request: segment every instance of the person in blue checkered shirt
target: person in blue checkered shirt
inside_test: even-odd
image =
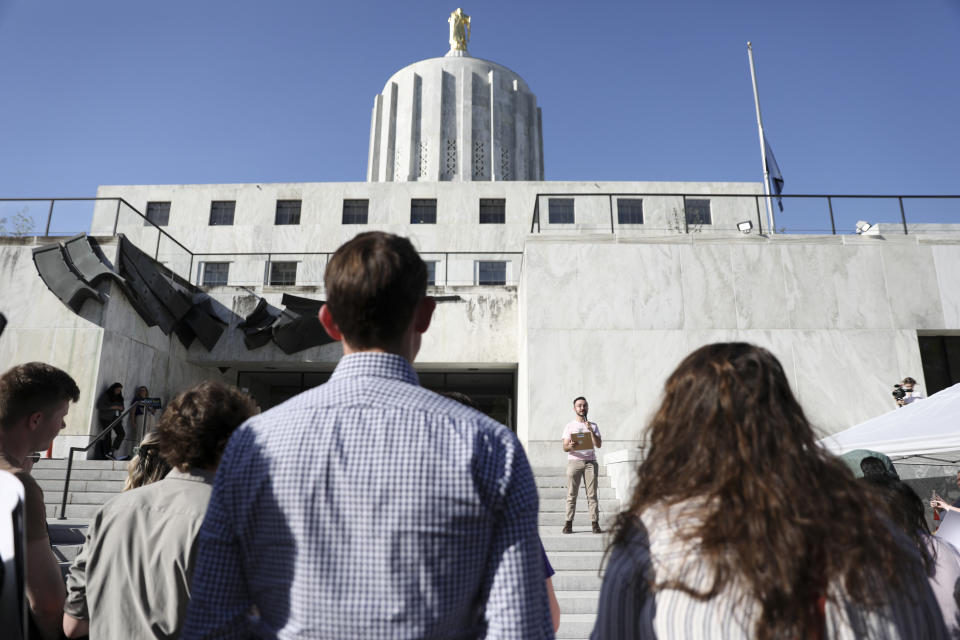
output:
[[[339,248],[328,264],[325,276],[327,300],[320,313],[321,324],[334,339],[342,341],[344,355],[329,381],[249,420],[231,438],[219,467],[207,515],[199,536],[196,567],[183,638],[553,638],[537,524],[538,498],[530,465],[516,436],[509,429],[477,411],[420,387],[412,365],[436,305],[426,294],[426,266],[407,239],[377,231],[360,234]]]

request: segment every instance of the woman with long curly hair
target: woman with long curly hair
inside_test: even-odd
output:
[[[710,344],[689,354],[667,380],[663,402],[648,427],[648,455],[639,467],[631,503],[615,522],[593,638],[786,638],[947,638],[946,629],[915,549],[886,521],[848,469],[816,443],[814,433],[791,390],[779,361],[767,350],[745,343]]]

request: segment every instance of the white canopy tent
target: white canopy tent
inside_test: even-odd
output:
[[[837,455],[853,450],[867,449],[883,453],[891,457],[926,456],[960,452],[960,384],[956,384],[925,399],[917,401],[822,439],[820,444]]]

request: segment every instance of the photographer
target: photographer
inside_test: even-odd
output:
[[[901,383],[895,384],[892,394],[898,407],[902,407],[924,397],[920,391],[916,387],[916,382],[913,378],[908,376],[903,379]]]

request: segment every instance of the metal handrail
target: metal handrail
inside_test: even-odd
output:
[[[655,198],[659,197],[692,198],[751,198],[757,200],[767,197],[762,194],[748,193],[720,193],[712,192],[702,193],[646,192],[607,192],[595,191],[567,192],[537,192],[534,196],[534,205],[531,218],[530,233],[541,233],[540,199],[554,197],[605,197],[609,199],[611,233],[616,233],[613,221],[613,197],[644,197]],[[908,228],[903,201],[915,199],[927,200],[934,199],[951,199],[960,200],[960,195],[893,195],[881,194],[877,195],[867,194],[781,194],[773,197],[787,199],[825,199],[829,209],[832,235],[836,234],[832,199],[865,199],[892,200],[897,201],[904,234],[908,234]],[[763,226],[758,216],[761,232]]]
[[[70,479],[72,471],[73,455],[76,452],[83,452],[87,451],[96,444],[108,434],[112,434],[114,426],[120,423],[135,408],[149,404],[147,401],[135,401],[119,416],[106,427],[92,440],[84,447],[71,447],[68,454],[66,475],[65,479],[61,504],[60,514],[57,519],[62,520],[66,519],[65,512],[67,502]]]

